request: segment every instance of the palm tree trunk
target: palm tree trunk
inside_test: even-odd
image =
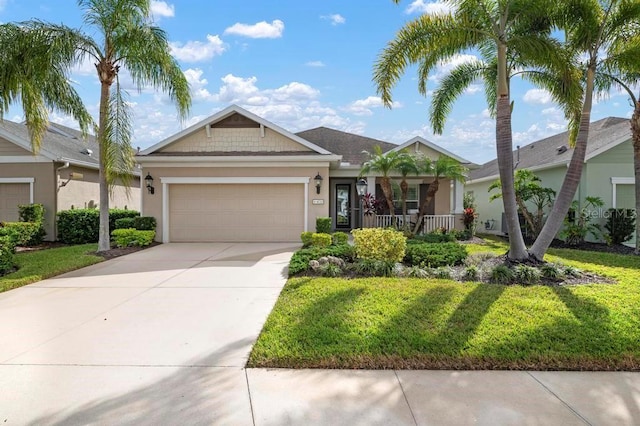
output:
[[[109,220],[109,191],[105,163],[107,156],[107,145],[105,142],[105,133],[107,128],[109,96],[110,92],[110,84],[106,82],[101,82],[101,92],[99,110],[99,126],[97,138],[98,139],[100,155],[99,162],[99,190],[100,194],[99,211],[99,232],[98,251],[105,251],[110,249]]]
[[[587,69],[587,78],[586,82],[585,95],[577,138],[575,148],[561,188],[556,198],[549,216],[536,240],[530,250],[530,254],[539,260],[542,260],[548,248],[560,229],[568,212],[580,182],[585,158],[590,125],[590,120],[596,68],[594,64]]]
[[[435,196],[439,188],[439,179],[436,175],[434,180],[429,186],[425,198],[422,203],[419,210],[418,219],[412,233],[417,234],[420,227],[422,223],[421,219],[422,219],[427,208],[429,204]]]
[[[400,184],[401,193],[402,201],[402,208],[403,220],[402,225],[403,223],[403,229],[408,229],[407,220],[407,202],[408,188],[408,184],[404,178],[403,179]]]
[[[381,178],[381,187],[387,203],[388,209],[389,207],[390,214],[393,218],[395,216],[394,212],[394,208],[392,195],[392,190],[391,183],[389,177],[385,176]]]
[[[636,100],[633,114],[631,120],[632,138],[633,144],[634,160],[635,192],[636,230],[635,235],[636,239],[635,248],[635,254],[640,255],[640,100]]]
[[[519,222],[514,183],[512,145],[511,106],[507,76],[506,53],[506,45],[498,43],[498,97],[496,107],[496,148],[500,179],[502,186],[502,197],[510,245],[508,256],[510,260],[524,260],[529,257],[527,252]]]

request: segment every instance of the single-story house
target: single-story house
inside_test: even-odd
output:
[[[142,194],[143,215],[156,217],[158,224],[156,240],[164,242],[225,241],[298,241],[301,231],[314,231],[317,217],[332,217],[334,229],[347,231],[362,226],[356,183],[365,157],[363,150],[372,151],[377,144],[385,151],[405,149],[426,154],[436,159],[441,155],[448,155],[465,163],[463,159],[421,138],[416,138],[400,146],[386,142],[322,127],[294,134],[240,107],[233,105],[141,152],[136,157],[142,168],[142,175],[150,185]],[[440,182],[440,190],[430,210],[428,223],[450,228],[459,227],[459,217],[462,213],[463,183],[447,181]],[[416,211],[432,178],[428,176],[410,177],[410,208]],[[379,193],[377,175],[366,176],[368,193]],[[389,215],[382,214],[375,217],[379,226],[389,226]]]
[[[635,208],[635,186],[631,132],[629,120],[624,118],[610,117],[596,121],[591,124],[585,162],[580,183],[575,198],[583,207],[586,196],[600,197],[606,205],[600,210],[592,212],[593,222],[602,226],[606,223],[607,209],[612,208]],[[564,132],[526,145],[513,151],[515,169],[527,169],[533,171],[541,180],[541,185],[559,191],[574,149],[568,146],[568,133]],[[479,229],[483,232],[501,234],[507,232],[502,220],[503,206],[500,198],[490,202],[488,188],[499,176],[497,161],[493,160],[472,171],[465,187],[466,191],[472,193],[476,201],[480,225]]]
[[[22,204],[39,203],[45,206],[45,220],[46,240],[56,240],[56,212],[74,208],[89,208],[98,206],[99,196],[98,171],[98,147],[94,136],[83,138],[81,132],[55,123],[50,123],[38,154],[33,154],[28,130],[25,124],[4,120],[0,122],[0,222],[9,221],[18,221],[18,205]],[[116,186],[111,196],[110,208],[126,208],[140,210],[140,173],[137,169],[129,192],[123,186]]]

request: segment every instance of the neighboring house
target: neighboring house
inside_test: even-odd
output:
[[[632,140],[629,119],[610,117],[591,123],[585,163],[580,184],[575,197],[582,205],[586,196],[598,196],[606,203],[601,210],[591,212],[594,222],[603,226],[606,222],[607,208],[635,208],[635,195]],[[568,134],[565,132],[519,148],[513,152],[515,169],[530,169],[541,179],[541,185],[559,191],[574,149],[568,147]],[[502,221],[503,206],[501,198],[490,202],[488,188],[498,177],[497,160],[492,160],[470,173],[470,178],[465,186],[465,190],[472,193],[476,201],[479,218],[479,231],[498,234],[507,233]]]
[[[300,233],[306,230],[314,231],[316,217],[332,217],[334,229],[347,231],[361,226],[359,203],[355,185],[364,159],[363,150],[372,151],[375,145],[380,145],[383,151],[405,149],[422,152],[434,158],[444,154],[461,159],[423,139],[413,139],[402,146],[322,127],[294,134],[254,114],[233,105],[141,152],[136,158],[142,167],[142,173],[154,189],[144,190],[142,195],[143,215],[156,217],[158,224],[156,240],[166,242],[211,241],[299,241]],[[450,228],[461,226],[456,216],[462,213],[463,184],[442,182],[429,216],[442,215],[442,224]],[[427,177],[410,177],[412,209],[416,209],[431,179]],[[366,176],[369,193],[377,193],[376,175]],[[382,227],[388,219],[386,214],[376,218]]]
[[[45,208],[45,229],[47,233],[45,239],[51,241],[56,239],[56,212],[73,208],[97,207],[99,199],[98,168],[98,148],[93,135],[83,139],[81,132],[55,123],[50,123],[48,130],[43,139],[40,151],[34,156],[31,146],[29,133],[26,125],[5,120],[0,122],[0,221],[18,221],[18,204],[41,203]],[[110,207],[140,210],[140,184],[139,171],[136,171],[132,185],[128,192],[123,186],[116,186],[111,196]]]

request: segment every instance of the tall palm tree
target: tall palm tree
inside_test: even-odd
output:
[[[429,157],[423,156],[416,161],[419,175],[429,175],[433,176],[433,180],[428,187],[426,195],[419,208],[418,219],[412,233],[417,234],[428,206],[434,198],[439,188],[440,180],[445,179],[457,181],[465,183],[467,170],[460,162],[450,157],[442,155],[437,160],[433,160]]]
[[[30,134],[33,153],[38,153],[49,122],[49,111],[54,110],[74,117],[85,134],[94,122],[68,78],[70,68],[75,62],[75,49],[64,49],[64,39],[53,34],[37,33],[22,25],[10,23],[0,25],[0,119],[13,103],[20,102]]]
[[[395,169],[402,177],[400,184],[402,207],[403,220],[402,224],[406,230],[408,225],[407,216],[407,201],[409,186],[406,178],[410,175],[418,175],[418,170],[416,156],[406,152],[401,152],[398,159]]]
[[[396,151],[391,151],[384,154],[380,146],[376,145],[371,153],[366,151],[362,152],[368,156],[368,160],[361,166],[360,177],[372,173],[379,173],[381,178],[381,187],[391,216],[394,216],[393,192],[391,183],[390,174],[397,167],[399,160],[401,154]]]
[[[598,70],[603,65],[603,61],[611,63],[615,60],[616,49],[632,35],[637,34],[640,23],[640,3],[636,0],[573,0],[560,3],[560,27],[565,31],[568,45],[573,51],[586,57],[584,68],[585,89],[580,122],[574,150],[565,178],[548,217],[538,237],[530,249],[530,254],[536,258],[541,260],[561,227],[573,200],[580,181],[585,158],[591,118],[591,112]]]
[[[409,65],[418,64],[418,82],[426,82],[429,74],[438,64],[471,49],[477,49],[481,51],[494,50],[497,64],[495,91],[496,119],[496,147],[500,178],[504,185],[503,201],[510,242],[509,258],[521,261],[529,257],[519,225],[513,182],[513,169],[510,90],[508,75],[508,52],[518,52],[523,59],[534,58],[539,62],[560,63],[559,43],[550,36],[551,24],[548,12],[553,9],[554,2],[547,0],[451,0],[454,12],[440,15],[424,15],[407,23],[381,53],[375,65],[373,79],[386,106],[392,106],[391,90]],[[426,84],[420,84],[419,90],[426,95]]]
[[[84,23],[96,30],[96,37],[64,26],[32,21],[27,26],[38,34],[60,38],[65,51],[71,48],[75,49],[75,58],[78,63],[86,59],[93,61],[100,84],[99,118],[97,132],[97,139],[99,144],[100,224],[98,251],[109,250],[109,192],[115,182],[120,181],[127,185],[130,181],[134,161],[131,143],[132,133],[132,114],[126,99],[127,94],[119,82],[120,70],[126,69],[138,90],[148,87],[166,92],[176,105],[181,121],[187,117],[191,102],[191,97],[188,83],[177,62],[171,55],[166,33],[150,20],[150,0],[78,0],[78,4],[84,13]]]

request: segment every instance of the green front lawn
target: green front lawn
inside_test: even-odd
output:
[[[299,277],[289,279],[252,352],[248,366],[255,367],[497,369],[569,369],[640,370],[640,257],[570,250],[551,250],[547,260],[557,261],[616,279],[618,283],[558,287],[532,286],[528,287],[456,282],[442,280],[385,278],[349,279]],[[504,253],[507,247],[501,242],[488,241],[489,246],[469,246],[470,252],[491,250]]]
[[[0,292],[23,286],[38,281],[103,261],[102,257],[88,253],[97,251],[97,244],[85,244],[83,245],[67,246],[35,251],[18,253],[16,257],[19,268],[16,272],[0,277]]]

